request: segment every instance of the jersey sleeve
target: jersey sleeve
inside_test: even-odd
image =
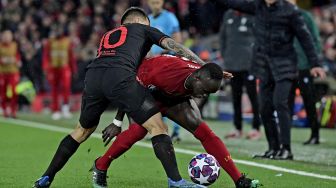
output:
[[[157,29],[152,27],[148,27],[150,26],[146,27],[146,33],[147,37],[152,43],[157,45],[160,46],[161,46],[161,41],[165,38],[170,38],[168,37],[170,36],[166,35]]]

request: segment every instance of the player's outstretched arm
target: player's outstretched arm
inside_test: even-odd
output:
[[[166,38],[161,41],[161,47],[165,48],[164,49],[172,51],[181,56],[189,59],[190,60],[194,61],[199,64],[202,65],[207,64],[202,60],[195,54],[189,49],[178,43],[172,39],[170,38]]]
[[[121,133],[121,127],[123,119],[125,115],[126,114],[122,111],[120,110],[119,109],[115,118],[112,123],[105,128],[102,132],[103,133],[102,137],[103,141],[105,144],[106,147],[113,138]]]

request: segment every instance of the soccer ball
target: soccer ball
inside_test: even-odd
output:
[[[220,166],[214,156],[204,153],[203,154],[199,154],[193,157],[190,162],[188,168],[188,172],[191,179],[195,183],[207,186],[213,184],[218,178],[220,174]]]

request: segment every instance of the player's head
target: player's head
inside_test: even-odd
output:
[[[5,30],[4,32],[3,30],[1,37],[1,41],[5,43],[8,43],[13,41],[13,35],[11,31],[9,30]]]
[[[159,13],[163,8],[164,2],[164,0],[147,0],[148,4],[149,7],[151,11],[155,14],[155,13]]]
[[[211,93],[215,93],[220,87],[223,77],[223,72],[221,68],[217,64],[213,63],[209,63],[202,66],[202,67],[191,74],[190,79],[189,87],[192,91],[192,95],[198,97],[204,96],[209,94]]]
[[[147,15],[144,10],[138,7],[129,7],[124,13],[121,18],[121,24],[134,23],[138,23],[146,25],[149,25],[149,19]]]

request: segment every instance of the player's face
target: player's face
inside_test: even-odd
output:
[[[208,78],[204,78],[204,79],[195,80],[192,84],[192,96],[197,97],[205,97],[209,95],[211,93],[215,93],[220,87],[221,82],[216,80],[213,80]]]
[[[162,8],[164,3],[164,0],[148,0],[148,5],[151,10],[151,11],[155,12],[159,12]]]

